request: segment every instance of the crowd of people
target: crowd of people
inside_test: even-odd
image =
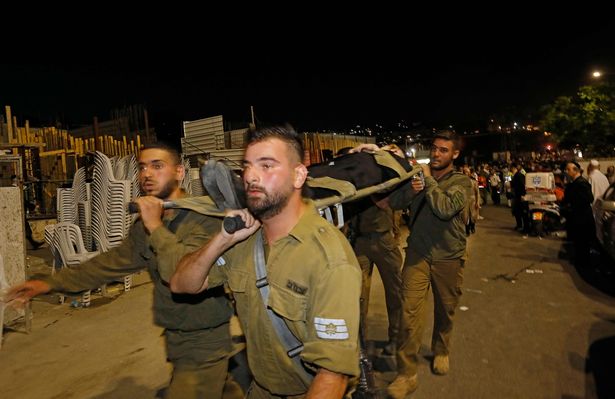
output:
[[[139,180],[145,195],[137,200],[140,215],[123,244],[82,264],[80,268],[66,269],[43,280],[31,280],[12,288],[8,298],[22,303],[49,291],[74,292],[93,288],[140,269],[148,269],[154,284],[154,314],[156,323],[165,328],[167,356],[173,367],[170,385],[165,392],[165,398],[218,398],[244,395],[228,373],[231,340],[228,322],[235,311],[246,339],[248,363],[253,379],[245,395],[249,398],[311,397],[340,399],[355,387],[359,376],[359,340],[361,319],[366,317],[372,268],[376,264],[383,278],[389,326],[388,341],[382,355],[395,356],[398,374],[386,390],[391,398],[403,398],[418,388],[418,355],[424,330],[428,327],[426,311],[430,287],[434,300],[431,348],[433,352],[432,372],[447,375],[455,313],[461,295],[468,236],[475,231],[475,224],[480,218],[480,206],[489,200],[499,206],[502,192],[512,210],[519,230],[526,232],[529,225],[521,197],[525,190],[523,166],[508,164],[453,167],[460,154],[459,139],[452,131],[437,132],[431,145],[429,165],[421,165],[423,176],[401,184],[388,195],[372,197],[368,206],[349,221],[354,235],[352,244],[342,232],[319,215],[310,199],[303,196],[308,170],[302,163],[304,151],[301,137],[289,125],[250,129],[243,164],[243,179],[248,209],[228,209],[227,216],[241,218],[246,227],[231,233],[222,228],[220,220],[185,209],[163,209],[163,201],[186,196],[179,186],[185,172],[176,150],[160,144],[143,149],[139,156]],[[572,161],[564,167],[571,180],[562,199],[576,212],[593,197],[588,184],[578,173],[579,166]],[[404,257],[400,252],[394,225],[400,210],[407,211],[409,233]],[[222,192],[227,199],[234,195]]]
[[[527,193],[526,186],[526,173],[549,172],[553,173],[555,186],[553,192],[563,220],[564,220],[568,240],[574,244],[573,262],[577,265],[585,268],[590,256],[590,251],[596,245],[594,216],[592,209],[593,203],[605,193],[609,186],[615,182],[615,165],[608,166],[606,174],[602,174],[600,162],[595,159],[589,161],[586,172],[574,159],[560,157],[558,153],[550,152],[528,159],[519,158],[514,162],[496,162],[479,164],[476,168],[465,165],[460,169],[472,179],[474,187],[470,217],[468,221],[467,234],[475,232],[475,221],[481,218],[479,211],[482,206],[488,203],[489,196],[493,205],[500,205],[503,196],[511,210],[516,222],[514,229],[525,235],[532,233],[532,224],[528,202],[524,197]]]

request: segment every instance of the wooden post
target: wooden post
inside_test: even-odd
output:
[[[66,152],[63,152],[61,155],[62,169],[63,179],[61,180],[65,180],[67,177],[67,165],[66,156],[67,156]]]
[[[31,136],[29,125],[29,120],[26,120],[25,123],[25,130],[26,142],[29,143],[34,141]]]
[[[15,138],[14,139],[16,143],[22,143],[20,139],[19,130],[16,116],[13,116],[13,130]]]
[[[8,143],[12,143],[14,142],[13,133],[12,121],[13,119],[11,113],[11,107],[9,106],[5,106],[6,121],[8,134]]]
[[[146,109],[144,109],[144,113],[145,131],[145,139],[147,143],[151,143],[153,141],[150,139],[149,124],[148,117],[148,113]]]
[[[95,151],[99,150],[98,143],[98,137],[99,132],[98,125],[98,118],[95,116],[93,119],[94,138],[95,147],[94,149]]]

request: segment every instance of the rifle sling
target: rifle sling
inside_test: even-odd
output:
[[[257,232],[256,243],[254,249],[254,260],[256,275],[256,285],[259,290],[265,308],[277,336],[294,365],[301,379],[309,386],[314,378],[306,369],[303,365],[299,355],[303,349],[303,344],[294,335],[289,329],[283,318],[280,317],[268,307],[268,299],[270,290],[267,278],[266,264],[264,255],[263,236],[263,231]]]

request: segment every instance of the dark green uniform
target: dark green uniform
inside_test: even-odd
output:
[[[430,176],[425,178],[425,189],[415,195],[408,183],[391,194],[388,201],[393,209],[410,208],[410,217],[414,222],[411,228],[402,275],[403,309],[398,342],[400,346],[397,355],[398,373],[410,376],[417,374],[418,352],[420,348],[426,321],[425,312],[430,285],[434,296],[434,324],[432,338],[432,350],[435,355],[448,355],[450,338],[452,332],[455,310],[460,298],[466,247],[465,223],[467,216],[469,201],[472,195],[472,184],[470,178],[460,173],[451,171],[437,180]]]
[[[362,270],[363,277],[361,311],[361,317],[365,320],[368,309],[372,273],[374,263],[377,267],[383,282],[389,323],[388,333],[390,342],[395,342],[398,333],[401,308],[401,275],[402,255],[397,242],[392,232],[393,228],[393,212],[390,208],[382,209],[374,204],[352,219],[357,237],[353,247]],[[364,322],[364,334],[367,332]]]
[[[355,256],[348,242],[338,229],[319,216],[310,200],[308,207],[298,223],[287,236],[266,247],[267,276],[270,289],[268,305],[273,311],[282,317],[291,331],[305,346],[300,356],[307,368],[312,372],[321,367],[334,372],[354,376],[358,375],[358,352],[359,301],[361,285],[361,275]],[[302,395],[307,392],[309,385],[301,379],[299,372],[279,341],[264,306],[260,292],[256,286],[254,259],[254,247],[259,231],[227,251],[209,273],[209,286],[217,286],[227,282],[235,298],[237,311],[246,339],[249,366],[256,382],[260,387],[254,386],[249,397]]]
[[[151,235],[147,234],[140,219],[134,223],[127,237],[121,245],[82,264],[77,268],[65,269],[45,280],[54,291],[75,292],[95,288],[124,276],[147,268],[154,284],[154,302],[153,307],[155,322],[166,329],[167,354],[174,367],[172,380],[166,397],[184,398],[221,397],[228,366],[228,356],[231,350],[229,320],[233,313],[230,303],[221,290],[211,291],[197,295],[179,295],[171,293],[167,283],[174,272],[176,265],[182,256],[199,248],[220,230],[220,220],[186,210],[182,210],[163,220],[165,226],[157,228]],[[169,231],[169,225],[175,232]],[[178,216],[180,212],[186,215]]]

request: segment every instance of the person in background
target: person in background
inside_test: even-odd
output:
[[[516,222],[515,230],[521,231],[524,234],[529,234],[531,228],[528,211],[528,204],[523,200],[523,196],[526,194],[525,181],[525,171],[520,164],[512,166],[511,171],[513,175],[511,182],[511,187],[513,195],[512,204],[512,214],[514,215]]]
[[[491,193],[491,197],[494,205],[500,205],[500,194],[501,180],[495,169],[496,168],[492,168],[489,178],[489,182]]]
[[[595,237],[595,225],[592,210],[592,204],[594,200],[589,182],[581,176],[581,170],[580,165],[576,162],[572,161],[567,163],[565,170],[571,181],[566,185],[563,203],[563,210],[565,214],[566,220],[567,237],[573,242],[575,251],[574,262],[577,267],[586,267],[590,259],[590,249]]]
[[[602,196],[609,186],[609,182],[607,177],[600,171],[600,165],[598,161],[592,158],[588,166],[588,177],[587,179],[590,184],[594,201]]]
[[[609,184],[613,184],[615,181],[615,166],[611,165],[609,167],[608,165],[606,176],[608,180]]]

